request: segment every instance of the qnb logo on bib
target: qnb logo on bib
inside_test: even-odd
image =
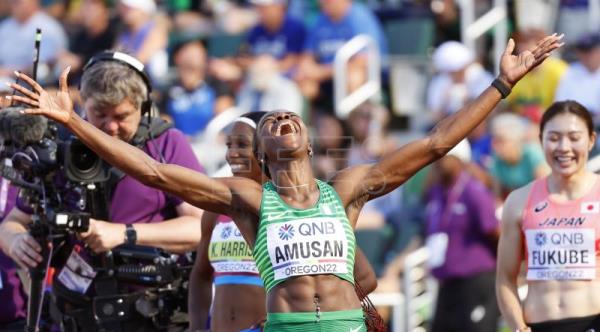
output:
[[[293,238],[295,232],[293,226],[292,226],[288,224],[284,224],[284,225],[280,227],[279,232],[279,238],[283,240],[288,240],[292,238]]]
[[[223,229],[221,233],[221,237],[224,239],[230,238],[231,232],[232,227],[230,226],[225,226],[227,227],[223,227]]]
[[[294,276],[335,273],[347,273],[348,242],[343,224],[340,220],[333,218],[311,218],[285,223],[271,224],[267,226],[267,246],[274,273],[274,280],[280,280]]]
[[[587,280],[594,279],[596,275],[595,240],[595,229],[583,228],[585,229],[534,229],[526,230],[526,236],[528,251],[528,267],[527,280]]]

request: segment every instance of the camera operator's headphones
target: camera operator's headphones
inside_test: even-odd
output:
[[[147,88],[147,93],[146,100],[142,102],[141,107],[142,115],[146,114],[150,114],[152,107],[152,98],[151,100],[152,87],[150,79],[144,70],[144,64],[133,56],[122,52],[114,51],[104,51],[93,56],[86,64],[83,68],[82,72],[84,72],[91,67],[100,62],[111,61],[122,64],[132,69],[141,77]]]

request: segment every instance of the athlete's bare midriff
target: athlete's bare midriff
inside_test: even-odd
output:
[[[600,279],[596,279],[589,281],[532,281],[528,282],[528,294],[523,304],[524,318],[527,323],[533,323],[594,315],[600,313]]]
[[[230,284],[216,287],[215,294],[212,305],[213,307],[211,321],[211,331],[218,331],[222,332],[235,331],[246,329],[259,322],[265,318],[265,297],[264,288],[258,286],[248,285],[243,285]]]
[[[321,312],[361,309],[361,305],[356,294],[354,287],[351,283],[336,276],[332,275],[314,275],[291,278],[276,286],[271,290],[267,296],[267,311],[272,313],[279,312],[316,312],[317,304]]]

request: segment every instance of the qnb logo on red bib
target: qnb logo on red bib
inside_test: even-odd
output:
[[[595,201],[591,202],[583,202],[581,203],[580,212],[583,214],[596,214],[600,213],[600,201]]]
[[[595,279],[596,275],[596,246],[595,229],[591,228],[556,228],[552,229],[529,229],[525,231],[526,242],[527,244],[528,263],[527,280],[588,280]]]

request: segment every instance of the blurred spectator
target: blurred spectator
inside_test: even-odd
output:
[[[582,104],[594,115],[595,125],[599,125],[600,109],[600,70],[600,33],[596,32],[585,35],[578,40],[575,45],[578,61],[571,64],[560,81],[555,97],[556,101],[574,100]]]
[[[316,133],[313,144],[313,163],[316,177],[325,181],[330,180],[340,170],[347,167],[347,153],[351,139],[348,135],[343,122],[333,115],[323,112],[316,114],[314,123]]]
[[[490,172],[497,182],[499,196],[502,200],[512,191],[538,178],[545,176],[549,170],[544,158],[543,153],[538,143],[531,143],[527,142],[526,137],[528,129],[528,125],[525,119],[517,115],[510,113],[503,113],[494,117],[491,121],[492,148],[494,152]]]
[[[97,53],[106,50],[111,49],[115,43],[119,23],[117,19],[111,16],[107,0],[83,0],[79,10],[84,18],[69,43],[69,50],[62,53],[59,57],[59,69],[71,66],[69,78],[72,82],[79,82],[83,67],[92,56]]]
[[[303,22],[305,26],[310,27],[314,26],[316,20],[320,13],[319,5],[317,0],[288,0],[288,14]]]
[[[590,0],[560,0],[560,2],[556,19],[556,31],[566,34],[565,35],[564,41],[568,43],[574,42],[590,31],[598,31],[600,28],[600,22],[598,21],[599,17],[593,17],[593,11],[590,10]]]
[[[544,111],[554,102],[556,90],[560,80],[567,69],[567,64],[562,60],[558,58],[552,57],[543,62],[542,64],[529,73],[513,87],[511,94],[506,98],[511,108],[535,123],[539,122]],[[530,29],[522,31],[518,31],[515,36],[516,48],[516,52],[520,52],[529,49],[545,36],[545,32],[538,29]]]
[[[279,72],[277,63],[275,59],[268,55],[256,57],[249,69],[247,77],[239,92],[238,99],[238,107],[244,112],[263,111],[284,110],[293,111],[303,116],[303,101],[302,96],[295,82],[285,77]]]
[[[10,6],[9,1],[0,1],[0,21],[6,18],[10,15]]]
[[[204,35],[217,32],[222,32],[226,34],[238,34],[243,32],[255,24],[256,20],[256,16],[253,10],[249,9],[246,5],[247,0],[162,0],[165,6],[173,18],[173,22],[175,31],[190,34],[197,34]]]
[[[156,5],[154,0],[119,0],[118,11],[125,28],[117,38],[116,48],[135,57],[145,64],[147,70],[153,81],[160,81],[166,74],[168,67],[168,58],[166,50],[168,39],[168,35],[166,23],[163,18],[156,16]]]
[[[299,67],[295,74],[296,79],[304,96],[311,100],[316,100],[326,106],[330,106],[332,102],[333,88],[332,84],[333,70],[332,64],[336,53],[347,41],[360,34],[365,34],[371,37],[377,42],[382,56],[387,55],[387,43],[381,25],[375,16],[364,4],[354,3],[350,0],[319,0],[322,12],[317,19],[315,25],[309,33],[306,41],[304,53]],[[348,64],[348,83],[350,91],[360,86],[366,79],[366,57],[361,55],[353,58]]]
[[[444,157],[434,164],[438,178],[426,195],[426,241],[430,254],[429,263],[433,276],[440,282],[436,307],[431,332],[479,331],[483,332],[496,331],[499,315],[495,294],[495,249],[499,236],[499,225],[495,215],[495,200],[493,194],[482,184],[465,171],[466,163],[470,163],[470,147],[467,141],[463,140]]]
[[[41,10],[39,0],[10,0],[11,16],[0,23],[0,78],[7,81],[14,70],[29,72],[32,65],[32,55],[34,51],[34,45],[36,28],[42,28],[42,38],[40,54],[40,64],[38,78],[42,80],[48,79],[49,70],[44,64],[51,65],[67,45],[67,38],[61,24]]]
[[[168,0],[164,2],[165,6],[171,17],[173,25],[173,31],[177,33],[207,35],[214,29],[213,23],[209,17],[210,14],[202,4],[207,2],[200,0]]]
[[[383,106],[367,102],[360,106],[350,114],[347,123],[352,139],[348,154],[348,166],[371,163],[379,160],[387,154],[395,150],[397,143],[388,133],[386,127],[389,120],[389,112]],[[395,223],[398,221],[393,219],[400,209],[401,193],[400,187],[386,195],[370,201],[366,203],[357,221],[356,229],[375,229],[383,227],[387,223]]]
[[[475,61],[475,54],[461,43],[454,41],[450,41],[444,43],[437,48],[433,55],[433,65],[438,72],[433,78],[430,83],[427,92],[427,108],[434,113],[435,121],[459,110],[463,105],[477,96],[481,93],[490,85],[493,80],[493,76],[482,67],[479,63]]]
[[[249,2],[255,5],[259,15],[259,21],[258,25],[251,29],[246,38],[245,44],[242,48],[246,54],[242,54],[240,61],[243,67],[247,67],[250,63],[253,57],[261,55],[269,55],[278,60],[279,71],[286,72],[297,65],[304,43],[306,33],[303,23],[287,15],[286,12],[287,7],[286,0],[249,0]]]
[[[175,49],[173,54],[177,75],[177,82],[171,86],[166,95],[164,103],[167,114],[173,120],[175,127],[190,137],[198,135],[214,116],[234,105],[234,100],[227,85],[207,76],[207,52],[201,41],[192,41],[181,44]]]
[[[485,121],[480,124],[480,125],[473,129],[467,137],[471,147],[471,158],[472,162],[484,168],[484,169],[488,169],[491,167],[492,159],[492,155],[491,136],[488,131],[488,123]]]
[[[436,33],[435,44],[439,45],[446,41],[453,40],[460,40],[461,36],[460,29],[459,13],[459,8],[455,0],[431,0],[431,9],[434,15],[436,24]]]

